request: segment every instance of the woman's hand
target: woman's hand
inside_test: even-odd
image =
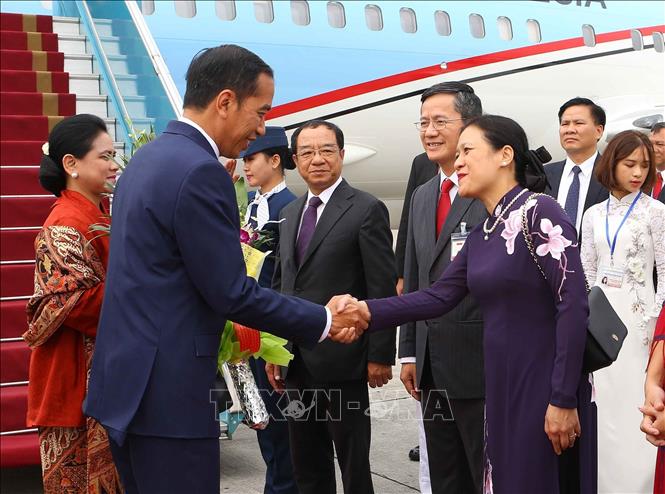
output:
[[[576,408],[570,409],[558,407],[550,404],[547,409],[545,417],[544,430],[551,442],[554,450],[557,455],[561,455],[563,451],[573,446],[577,437],[580,437],[581,431],[578,414]]]

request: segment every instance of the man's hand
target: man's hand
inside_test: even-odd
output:
[[[398,278],[396,286],[396,292],[398,296],[401,296],[403,293],[404,279],[402,278]]]
[[[421,393],[417,386],[417,378],[416,363],[405,363],[401,365],[400,378],[407,392],[414,398],[418,401],[422,400],[421,399]]]
[[[266,363],[265,367],[265,371],[269,381],[272,386],[277,392],[282,393],[284,392],[284,383],[281,377],[281,371],[280,367],[274,364],[270,363]]]
[[[235,173],[236,168],[237,164],[237,160],[233,159],[228,159],[224,165],[225,168],[231,177],[233,182],[234,183],[238,181],[240,177],[239,175]]]
[[[363,312],[359,309],[359,302],[350,295],[334,296],[326,306],[331,312],[332,316],[332,324],[328,335],[333,341],[343,343],[351,343],[357,340],[362,334],[368,326],[367,311]]]
[[[368,362],[367,371],[368,379],[368,383],[371,388],[381,387],[389,382],[392,378],[392,368],[390,365],[377,363],[373,362]]]
[[[581,435],[581,429],[576,408],[571,409],[561,408],[550,404],[547,409],[545,419],[544,429],[553,446],[555,452],[558,456],[565,450],[573,446],[575,439]]]

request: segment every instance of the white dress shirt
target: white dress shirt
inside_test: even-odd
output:
[[[179,121],[187,124],[193,127],[201,133],[211,146],[214,151],[216,156],[219,158],[220,154],[219,149],[214,140],[205,132],[203,128],[193,121],[181,115],[178,119]]]
[[[220,156],[219,152],[219,148],[209,135],[197,124],[191,120],[181,115],[178,120],[191,126],[200,132],[204,137],[208,141],[216,155],[218,158]],[[326,312],[326,325],[320,338],[319,341],[320,342],[327,338],[329,332],[332,324],[332,314],[330,310],[326,307],[324,307]],[[336,185],[332,186],[335,187]]]
[[[592,177],[593,169],[598,154],[597,150],[592,156],[579,165],[581,172],[579,173],[580,187],[576,223],[576,231],[580,232],[581,225],[584,212],[584,207],[590,183]],[[576,165],[568,156],[567,158],[564,167],[559,188],[557,199],[561,206],[565,208],[566,199],[574,177],[573,169]]]
[[[439,172],[439,190],[441,190],[444,180],[448,179],[452,181],[454,185],[449,192],[450,199],[451,205],[456,197],[458,193],[459,187],[459,180],[456,172],[449,176],[447,176],[441,169]],[[416,356],[407,356],[399,359],[401,364],[416,363]]]
[[[327,203],[328,203],[331,197],[336,189],[342,181],[342,177],[340,176],[335,183],[323,191],[318,195],[319,199],[323,202],[317,207],[317,219],[316,217],[317,224]],[[302,225],[304,214],[310,199],[316,195],[309,190],[308,191],[307,198],[301,216],[298,231],[299,232]]]

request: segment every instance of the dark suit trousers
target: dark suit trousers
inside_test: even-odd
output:
[[[126,494],[183,494],[187,493],[208,494],[218,494],[220,489],[220,451],[218,438],[184,439],[157,437],[128,434],[122,446],[118,445],[113,439],[109,440],[113,459],[121,478]]]
[[[264,494],[299,494],[294,477],[289,444],[289,434],[288,425],[278,405],[280,396],[275,393],[267,378],[264,360],[251,358],[250,365],[262,398],[271,417],[269,424],[264,430],[257,430],[257,437],[262,456],[267,467],[265,483]],[[284,405],[287,400],[283,400]]]
[[[297,353],[290,367],[285,381],[290,402],[289,407],[294,413],[287,413],[293,467],[300,494],[336,494],[336,484],[334,462],[334,452],[336,452],[345,494],[373,494],[373,488],[369,459],[371,432],[370,418],[368,413],[369,399],[366,380],[338,383],[316,384]],[[297,409],[306,411],[298,414]]]
[[[482,490],[484,441],[484,399],[448,399],[445,390],[437,390],[434,385],[429,358],[429,352],[427,352],[421,382],[421,402],[426,440],[432,494],[479,494]]]

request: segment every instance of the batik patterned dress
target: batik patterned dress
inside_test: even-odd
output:
[[[50,214],[35,240],[36,258],[34,281],[34,293],[27,306],[28,328],[23,337],[32,350],[29,375],[27,427],[38,427],[44,490],[47,494],[53,493],[94,494],[122,492],[119,476],[114,465],[105,430],[95,420],[82,416],[82,403],[86,394],[88,377],[104,290],[105,268],[108,258],[109,238],[90,232],[90,225],[108,221],[101,210],[85,197],[77,192],[65,190],[56,201]]]
[[[573,490],[584,493],[595,493],[595,437],[589,379],[582,375],[582,361],[587,331],[588,305],[575,228],[557,202],[550,197],[540,196],[525,203],[531,193],[517,186],[503,197],[487,223],[489,229],[498,220],[497,228],[485,235],[482,224],[472,231],[461,251],[436,283],[427,289],[401,296],[367,302],[372,316],[370,330],[386,328],[407,322],[438,317],[455,307],[470,292],[478,302],[484,315],[484,343],[486,394],[486,444],[485,491],[500,494],[528,493],[551,494],[566,492],[569,486],[560,485],[560,478],[576,479]],[[576,443],[576,456],[566,464],[576,472],[560,472],[560,462],[544,430],[544,418],[549,404],[564,408],[577,408],[583,433]],[[522,207],[526,207],[528,229],[543,276],[531,255],[522,232]]]
[[[654,461],[653,446],[644,440],[644,436],[635,425],[640,423],[642,416],[637,407],[643,402],[645,372],[649,355],[649,346],[658,313],[665,297],[665,205],[644,194],[633,193],[619,199],[610,194],[609,199],[592,207],[585,213],[582,229],[582,262],[590,285],[600,287],[628,329],[628,333],[616,361],[610,366],[594,373],[595,396],[598,409],[598,480],[599,494],[615,493],[648,494],[652,491]],[[607,273],[611,264],[618,273],[624,272],[620,287]],[[654,288],[653,279],[654,264],[657,268],[658,288]],[[610,248],[616,234],[616,241],[613,256]]]

